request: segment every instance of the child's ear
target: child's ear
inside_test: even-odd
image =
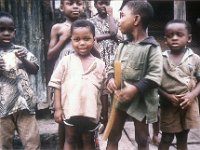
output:
[[[192,34],[190,34],[188,35],[188,39],[187,43],[191,43],[192,39]]]
[[[139,15],[135,15],[134,25],[138,25],[141,21],[141,16]]]
[[[62,13],[63,11],[63,5],[61,4],[59,9]]]
[[[167,45],[167,38],[168,37],[164,36],[164,44]]]

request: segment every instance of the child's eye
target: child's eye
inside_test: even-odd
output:
[[[85,38],[82,40],[86,41],[90,41],[92,39],[90,38]]]
[[[121,11],[120,14],[120,18],[123,18],[124,15]]]
[[[4,32],[7,31],[11,33],[15,31],[15,28],[13,27],[0,27],[0,32]]]
[[[78,38],[72,38],[72,41],[77,42],[81,40]]]
[[[80,1],[78,2],[77,3],[78,7],[79,6],[83,5],[83,3],[84,2]]]
[[[180,37],[184,36],[184,34],[182,33],[177,33],[177,36]]]
[[[72,5],[73,3],[69,1],[65,1],[65,5]]]

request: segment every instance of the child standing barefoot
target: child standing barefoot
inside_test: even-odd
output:
[[[116,107],[116,118],[108,138],[107,149],[110,150],[118,150],[118,143],[121,137],[123,128],[127,117],[131,117],[134,122],[135,128],[135,138],[138,145],[139,150],[149,150],[149,140],[148,123],[152,123],[157,121],[157,111],[159,102],[158,98],[157,87],[160,85],[162,72],[162,60],[161,49],[159,45],[153,37],[148,36],[146,30],[148,26],[150,20],[153,15],[153,8],[148,2],[144,1],[128,1],[122,9],[121,13],[121,17],[119,21],[119,28],[123,34],[127,34],[133,37],[130,41],[119,45],[116,52],[115,61],[120,61],[122,65],[122,88],[118,90],[114,81],[114,69],[112,65],[110,68],[108,74],[108,81],[107,88],[112,94],[114,91],[119,100],[118,104]]]
[[[171,20],[165,27],[165,33],[166,43],[169,48],[170,49],[163,52],[163,68],[164,72],[160,89],[161,116],[161,121],[160,119],[162,135],[161,140],[159,147],[159,150],[168,150],[175,136],[176,138],[177,149],[182,150],[187,150],[187,144],[188,134],[190,129],[200,127],[200,122],[197,96],[199,95],[200,91],[200,81],[199,83],[200,75],[200,57],[196,54],[187,46],[191,41],[191,25],[187,22],[183,20]]]
[[[100,97],[101,91],[105,76],[105,65],[103,61],[93,56],[91,52],[94,47],[95,41],[95,29],[93,24],[88,21],[84,20],[78,20],[73,23],[71,29],[72,43],[75,53],[63,57],[53,74],[48,85],[55,88],[55,113],[54,117],[56,122],[60,123],[65,122],[65,140],[64,149],[67,150],[75,149],[79,140],[83,144],[78,148],[86,150],[91,150],[95,149],[94,134],[99,122],[101,109],[101,104]]]
[[[10,149],[8,150],[13,149],[12,144],[15,131],[18,133],[23,145],[26,150],[40,150],[40,140],[39,131],[36,118],[35,117],[35,107],[36,105],[33,98],[34,94],[29,79],[29,74],[37,74],[39,67],[37,62],[37,58],[23,46],[15,45],[13,42],[16,32],[15,26],[14,19],[9,13],[5,12],[0,12],[0,96],[0,150]]]

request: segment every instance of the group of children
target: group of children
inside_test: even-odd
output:
[[[149,150],[149,124],[157,121],[157,113],[160,104],[160,125],[162,133],[161,139],[158,150],[168,150],[175,136],[177,140],[177,149],[187,150],[187,138],[190,129],[200,127],[200,123],[198,103],[197,97],[200,92],[200,57],[193,52],[188,46],[191,41],[191,26],[187,21],[181,20],[173,20],[168,22],[165,27],[165,41],[169,49],[162,52],[161,48],[155,39],[147,33],[148,26],[153,16],[153,9],[150,3],[146,1],[127,1],[121,8],[120,18],[117,27],[112,12],[110,5],[110,0],[94,0],[94,4],[98,14],[93,18],[87,20],[79,18],[83,12],[83,0],[61,0],[61,9],[67,18],[65,22],[56,24],[52,27],[50,44],[47,58],[56,60],[57,62],[48,85],[52,89],[54,101],[54,117],[56,122],[60,124],[62,129],[59,135],[64,134],[64,139],[61,148],[66,150],[77,149],[94,150],[96,146],[94,136],[100,121],[106,126],[108,119],[108,95],[115,95],[118,100],[116,106],[116,117],[107,141],[107,150],[118,150],[118,143],[122,135],[122,131],[126,120],[128,117],[133,120],[135,128],[135,139],[138,145],[139,150]],[[31,88],[28,76],[30,74],[36,74],[39,68],[36,57],[24,47],[12,44],[15,36],[15,25],[12,16],[2,11],[0,14],[0,132],[0,149],[12,149],[12,140],[14,135],[14,131],[17,130],[25,149],[40,149],[40,142],[38,129],[33,108],[33,92]],[[122,75],[121,84],[121,89],[117,88],[114,78],[115,68],[113,63],[116,61],[120,62]],[[119,43],[118,28],[122,34],[130,37],[125,41]],[[101,58],[96,58],[99,51]],[[9,62],[12,56],[13,63]]]

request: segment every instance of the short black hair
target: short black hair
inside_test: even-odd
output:
[[[75,21],[74,21],[71,26],[71,34],[72,34],[74,29],[78,27],[88,27],[90,30],[93,36],[95,37],[95,26],[90,21],[83,19],[79,19]],[[91,51],[91,54],[96,57],[99,58],[100,58],[100,54],[98,50],[94,47],[93,47]]]
[[[10,18],[14,23],[14,19],[13,16],[9,13],[4,11],[0,11],[0,19],[1,17],[5,17]]]
[[[88,27],[93,35],[94,37],[95,35],[95,26],[93,25],[94,24],[89,21],[84,19],[79,19],[75,21],[74,21],[71,26],[71,35],[73,32],[74,28],[81,27]]]
[[[66,0],[60,0],[60,3],[63,4],[63,2]],[[76,0],[67,0],[70,1],[78,1]],[[83,1],[85,0],[80,0]]]
[[[98,1],[100,0],[98,0],[94,0],[95,5],[97,2]],[[112,1],[110,0],[101,0],[102,1]]]
[[[133,14],[139,14],[141,17],[141,19],[142,26],[145,30],[148,27],[149,23],[153,17],[154,15],[154,11],[152,5],[148,2],[144,0],[143,1],[135,0],[137,1],[130,0],[132,1],[128,1],[127,4],[126,2],[124,6],[126,6],[130,9],[131,9]]]
[[[188,21],[181,19],[174,19],[172,20],[171,20],[168,22],[167,23],[165,26],[165,31],[166,31],[167,26],[174,23],[180,23],[185,25],[186,29],[188,32],[188,34],[191,34],[192,29],[191,25]]]

